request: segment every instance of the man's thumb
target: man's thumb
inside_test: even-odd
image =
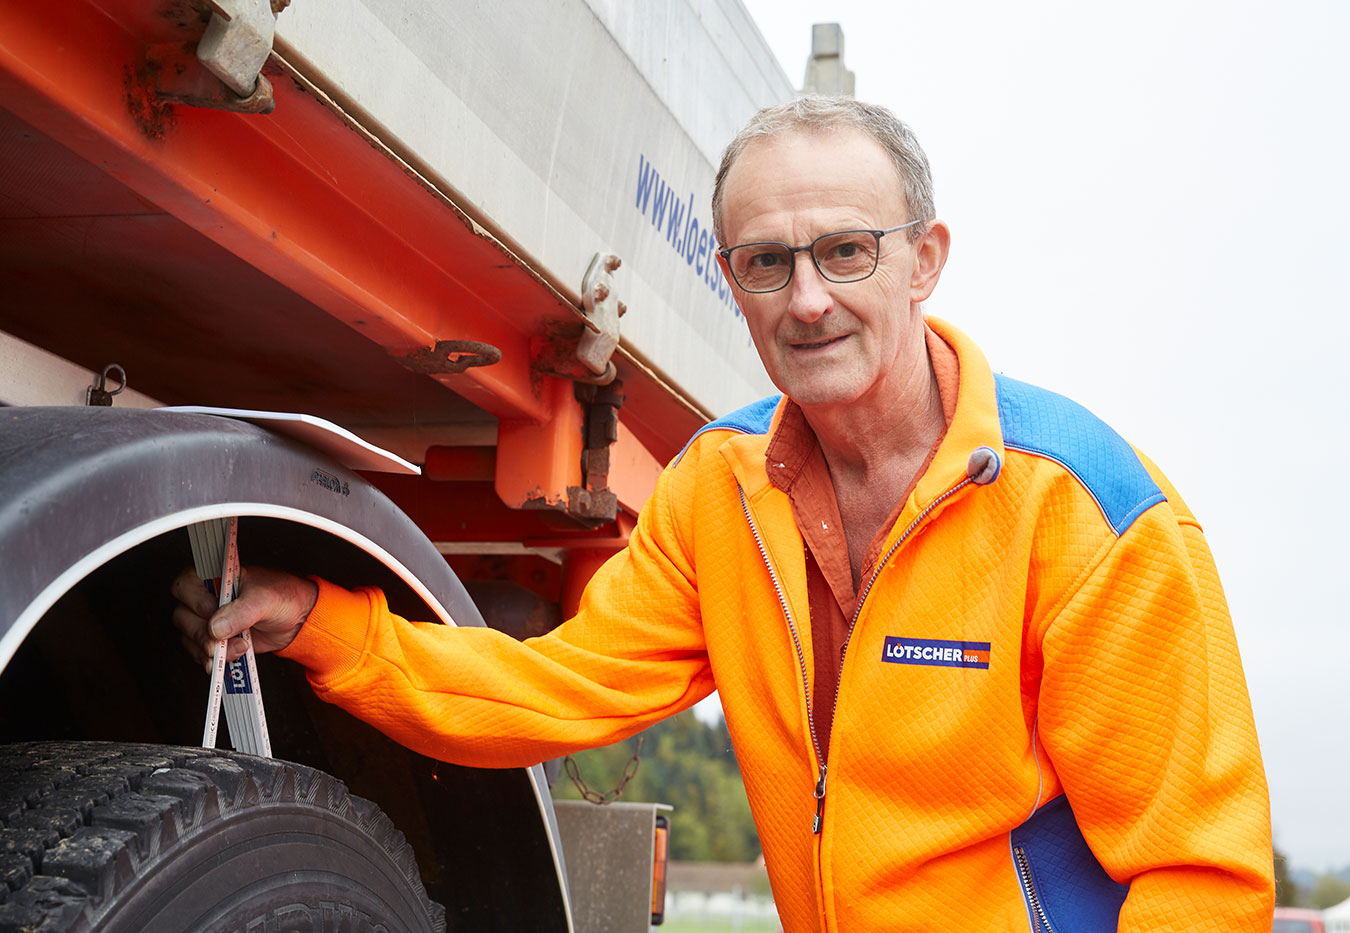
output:
[[[212,637],[216,639],[226,639],[239,634],[254,624],[257,620],[246,601],[242,599],[237,599],[218,610],[211,618],[209,628]]]

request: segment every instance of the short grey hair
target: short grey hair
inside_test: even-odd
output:
[[[785,103],[761,109],[725,148],[716,178],[712,201],[714,236],[719,243],[725,246],[722,211],[726,178],[735,162],[752,142],[774,138],[794,132],[824,134],[846,127],[860,130],[878,143],[891,159],[903,188],[910,220],[932,221],[935,217],[932,179],[928,160],[912,130],[888,109],[846,97],[804,96]],[[920,223],[905,232],[912,243],[927,233],[928,223]]]

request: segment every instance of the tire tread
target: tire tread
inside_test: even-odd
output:
[[[32,742],[0,748],[0,933],[81,933],[94,929],[140,872],[214,824],[262,804],[300,802],[326,810],[359,829],[385,851],[412,891],[419,892],[432,931],[445,930],[445,910],[425,897],[415,856],[403,835],[375,804],[351,795],[339,779],[307,766],[224,750],[104,742]]]

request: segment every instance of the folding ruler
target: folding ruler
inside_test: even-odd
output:
[[[215,748],[221,706],[224,706],[231,742],[236,750],[271,758],[270,743],[250,632],[246,630],[242,636],[246,649],[246,655],[226,663],[226,640],[220,640],[215,647],[202,747]],[[197,523],[188,527],[196,571],[201,578],[219,597],[219,606],[224,606],[238,595],[240,571],[237,547],[238,518],[231,517]]]

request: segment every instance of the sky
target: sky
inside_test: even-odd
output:
[[[1350,502],[1341,468],[1350,465],[1350,359],[1350,118],[1350,3],[1334,0],[1093,3],[984,0],[944,3],[744,0],[795,87],[802,84],[813,22],[840,22],[858,97],[888,106],[915,129],[933,166],[938,212],[954,231],[951,255],[927,312],[953,322],[981,344],[994,369],[1068,395],[1091,409],[1160,464],[1204,525],[1224,582],[1245,667],[1271,789],[1275,842],[1295,866],[1319,870],[1350,865],[1350,548]]]

